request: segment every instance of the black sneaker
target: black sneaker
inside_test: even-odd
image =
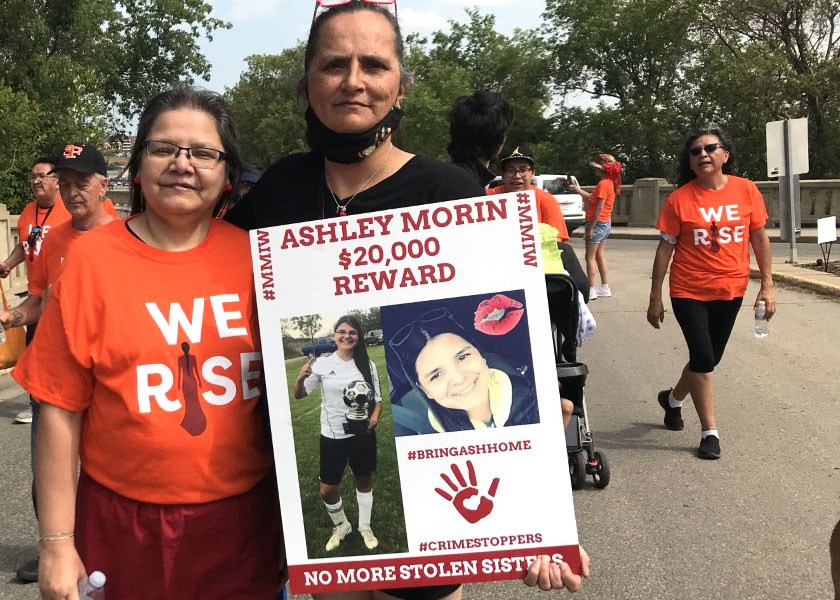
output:
[[[699,458],[710,460],[719,459],[721,451],[719,438],[714,435],[708,435],[701,440],[697,453]]]
[[[670,389],[658,392],[658,402],[665,412],[664,420],[664,424],[667,429],[678,431],[684,429],[684,422],[681,416],[681,407],[672,408],[669,403],[669,397],[672,390]]]
[[[38,582],[38,573],[39,559],[37,558],[28,562],[21,566],[16,572],[18,579],[26,583],[31,583]]]

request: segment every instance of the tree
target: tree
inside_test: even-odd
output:
[[[198,49],[197,39],[229,24],[209,16],[212,6],[201,0],[66,0],[59,2],[44,0],[3,0],[0,4],[0,22],[15,24],[5,28],[0,40],[0,86],[26,98],[27,115],[40,115],[37,120],[25,119],[14,122],[17,117],[7,111],[0,111],[0,131],[13,131],[17,137],[3,139],[3,145],[17,149],[10,164],[3,165],[0,177],[0,202],[14,204],[21,188],[18,183],[11,184],[9,178],[21,176],[37,154],[52,154],[69,141],[86,142],[101,145],[109,135],[122,128],[153,93],[179,82],[192,83],[195,77],[209,76],[209,65]]]
[[[303,114],[305,103],[297,98],[297,84],[303,74],[303,61],[304,45],[300,43],[295,47],[285,50],[279,55],[253,55],[246,58],[247,68],[235,86],[227,90],[226,97],[232,107],[236,120],[245,162],[266,166],[283,156],[305,150]]]
[[[311,315],[307,315],[292,317],[291,321],[296,328],[301,332],[301,334],[310,339],[310,341],[314,341],[314,337],[321,327],[321,316],[316,314]]]

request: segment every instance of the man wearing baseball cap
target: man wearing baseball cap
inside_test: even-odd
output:
[[[50,288],[59,276],[62,264],[72,242],[88,231],[114,220],[101,202],[108,188],[106,163],[102,154],[93,146],[85,144],[68,144],[57,158],[50,173],[57,176],[59,189],[66,208],[70,215],[70,220],[53,228],[49,243],[41,247],[40,268],[29,279],[29,295],[22,304],[9,310],[0,311],[0,322],[5,328],[36,323],[40,316]],[[37,400],[33,405],[31,459],[34,466],[35,452],[35,436],[40,409]]]
[[[487,195],[531,190],[535,191],[538,222],[548,224],[556,229],[558,241],[564,242],[570,239],[563,215],[558,202],[554,196],[547,192],[532,185],[535,163],[533,153],[530,148],[524,145],[519,145],[499,160],[503,171],[502,179],[503,185],[487,190]]]

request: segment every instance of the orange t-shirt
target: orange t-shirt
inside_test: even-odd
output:
[[[61,269],[63,261],[72,242],[85,233],[73,228],[72,221],[68,221],[52,229],[49,243],[43,245],[39,259],[39,267],[34,273],[30,274],[28,288],[30,293],[42,297],[47,287],[55,282]]]
[[[115,206],[113,202],[110,198],[106,197],[101,201],[102,207],[106,213],[110,215],[116,219],[120,218],[116,210]]]
[[[593,190],[587,203],[585,220],[592,223],[598,201],[603,198],[604,202],[600,215],[595,220],[599,222],[610,222],[615,196],[615,184],[610,178],[603,178],[598,182]]]
[[[750,259],[749,250],[750,232],[763,227],[768,219],[762,195],[752,181],[728,174],[726,186],[719,190],[710,190],[702,187],[694,180],[680,187],[670,194],[659,216],[656,226],[662,233],[677,238],[670,270],[670,296],[678,298],[688,298],[705,301],[718,300],[730,300],[744,295],[748,283]]]
[[[25,206],[18,219],[18,231],[19,239],[24,251],[28,278],[32,279],[33,273],[37,271],[43,242],[53,228],[69,220],[70,216],[60,196],[55,202],[52,209],[38,207],[35,201],[29,203]],[[42,228],[32,248],[28,245],[28,237],[36,225]]]
[[[15,379],[40,400],[72,412],[84,412],[80,448],[81,466],[87,474],[113,491],[139,501],[162,504],[203,503],[244,493],[265,477],[272,465],[259,404],[261,361],[248,233],[228,224],[214,219],[205,242],[185,252],[168,252],[146,245],[127,230],[126,221],[115,221],[88,232],[73,243],[38,326],[38,334],[12,373]]]
[[[532,185],[528,188],[534,191],[536,196],[536,205],[538,222],[550,225],[558,231],[557,240],[564,242],[570,239],[563,215],[557,199],[551,194]],[[487,195],[507,193],[504,185],[491,188],[486,190]]]

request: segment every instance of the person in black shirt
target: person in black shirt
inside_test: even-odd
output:
[[[224,218],[246,230],[458,199],[483,196],[483,187],[461,168],[409,153],[395,146],[391,134],[398,128],[402,113],[400,106],[411,77],[403,65],[403,43],[397,20],[383,3],[353,0],[317,13],[311,28],[304,56],[304,73],[298,91],[306,101],[307,141],[312,151],[282,158],[269,168],[249,193]],[[381,591],[328,594],[330,600],[365,598],[417,600],[460,600],[460,585],[451,585]],[[546,589],[566,587],[574,591],[579,588],[582,580],[567,567],[537,560],[526,573],[525,584]],[[581,550],[584,572],[588,576],[588,556]]]
[[[498,156],[504,144],[513,121],[513,108],[499,92],[477,91],[470,96],[459,97],[455,102],[449,116],[450,122],[450,142],[448,146],[448,152],[453,163],[466,170],[483,187],[489,184],[496,176],[489,169],[489,163]]]

